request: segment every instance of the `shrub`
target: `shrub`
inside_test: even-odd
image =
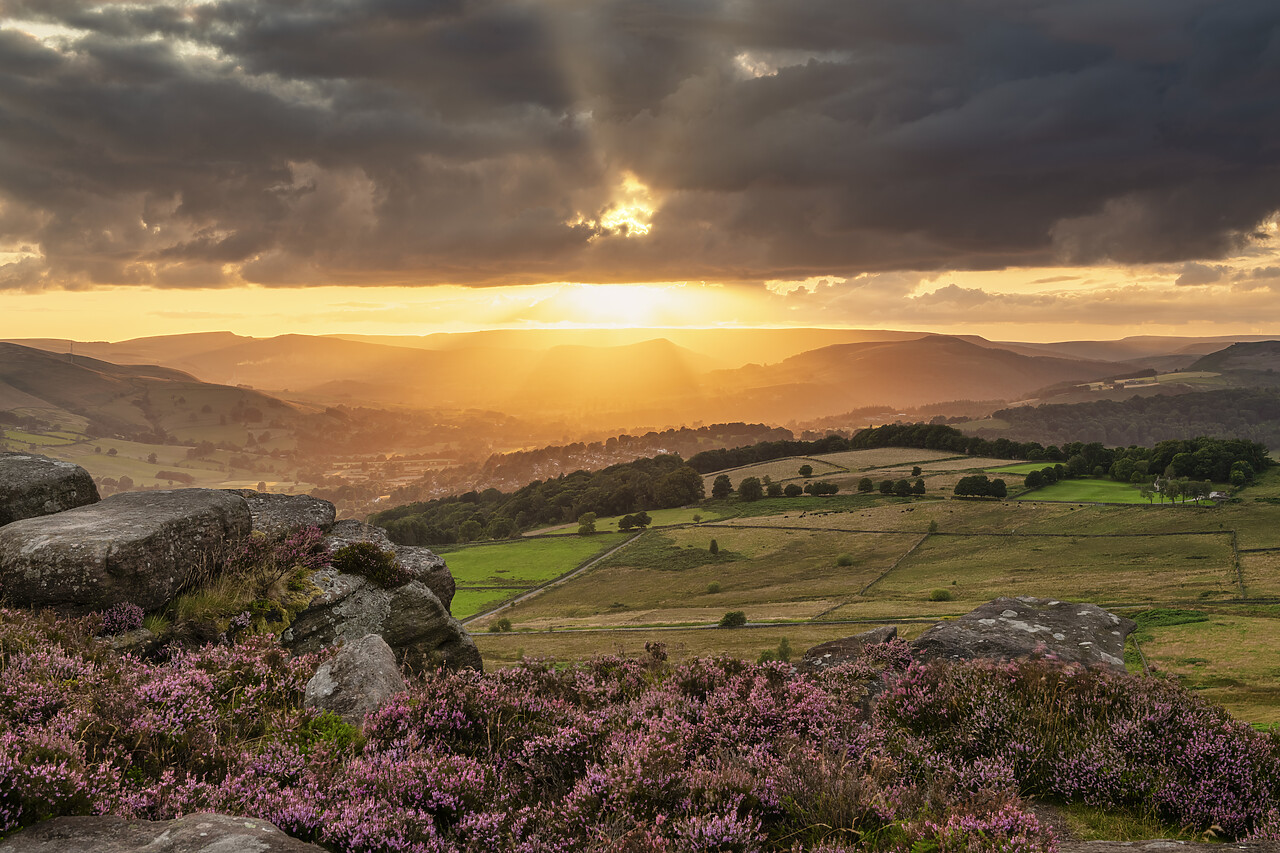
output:
[[[709,553],[713,555],[718,555],[719,551],[719,547],[717,542],[715,539],[711,539],[709,547]]]
[[[797,497],[804,493],[803,489],[800,485],[793,483],[785,485],[784,492],[785,497]]]
[[[386,589],[398,587],[413,579],[411,573],[398,562],[394,552],[382,549],[376,543],[363,541],[349,544],[337,550],[332,557],[332,565],[343,573],[359,575]]]
[[[724,614],[718,623],[718,627],[723,628],[737,628],[745,626],[747,622],[747,618],[745,612],[741,611],[731,611]]]
[[[939,602],[954,601],[954,596],[950,590],[939,588],[931,591],[928,596],[928,601]]]
[[[852,554],[845,553],[838,556],[836,560],[836,565],[839,567],[849,567],[854,565],[855,561]]]
[[[721,584],[718,582],[710,582],[707,587],[707,594],[719,594],[722,590]]]
[[[134,603],[122,602],[101,613],[101,625],[100,632],[104,635],[113,635],[125,633],[142,627],[144,620],[144,612],[142,608]]]

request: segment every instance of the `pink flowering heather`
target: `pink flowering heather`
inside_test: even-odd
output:
[[[267,637],[180,653],[160,663],[119,656],[93,636],[96,620],[63,620],[0,610],[0,834],[58,814],[105,813],[158,820],[205,809],[261,817],[300,837],[353,853],[606,853],[910,851],[1052,853],[1054,836],[1023,807],[1022,795],[1048,796],[1147,810],[1199,830],[1216,824],[1233,836],[1273,837],[1280,822],[1280,759],[1271,736],[1257,734],[1168,682],[1093,673],[1049,663],[913,666],[905,644],[890,643],[856,664],[802,676],[784,664],[708,658],[674,666],[656,652],[638,660],[607,656],[564,670],[536,662],[492,673],[433,671],[367,717],[361,729],[301,707],[302,690],[319,659],[288,656]],[[864,700],[873,683],[884,692],[873,713]]]

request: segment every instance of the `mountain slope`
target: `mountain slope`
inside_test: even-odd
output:
[[[1020,398],[1042,387],[1065,381],[1083,381],[1115,373],[1115,363],[1047,357],[1033,357],[945,336],[930,336],[913,341],[837,345],[810,351],[769,366],[717,372],[709,377],[723,393],[739,395],[741,405],[767,406],[776,418],[778,412],[789,411],[792,418],[814,417],[872,404],[907,406],[950,400],[1007,400]]]

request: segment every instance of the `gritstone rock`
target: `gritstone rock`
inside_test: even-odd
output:
[[[808,649],[796,667],[802,672],[817,672],[857,660],[867,646],[886,643],[897,637],[897,626],[883,626],[878,628],[849,637],[830,641]]]
[[[6,525],[17,520],[48,515],[99,501],[99,493],[89,473],[80,466],[34,454],[18,453],[0,453],[0,525]]]
[[[1092,604],[1081,604],[1029,597],[996,599],[953,621],[941,623],[928,630],[911,644],[919,660],[962,660],[979,658],[1012,659],[1042,655],[1050,655],[1064,662],[1081,664],[1087,667],[1124,671],[1124,639],[1137,627],[1132,620],[1116,616]]]
[[[19,606],[48,607],[74,615],[105,609],[119,603],[132,602],[149,611],[164,605],[185,586],[219,570],[227,554],[244,542],[250,531],[250,514],[243,498],[224,491],[201,489],[123,493],[94,504],[43,517],[24,519],[0,528],[0,587],[10,602]]]
[[[385,589],[360,576],[341,573],[331,567],[317,571],[311,580],[322,590],[296,618],[282,636],[284,644],[299,654],[315,652],[341,641],[354,643],[369,634],[380,635],[395,653],[398,662],[417,671],[440,662],[454,668],[469,667],[482,669],[480,656],[470,636],[429,587],[420,581],[411,581],[393,589]]]
[[[432,590],[448,612],[455,592],[455,582],[447,567],[445,560],[424,547],[397,545],[390,540],[383,528],[352,520],[344,520],[335,524],[326,535],[325,542],[331,552],[357,542],[371,542],[386,550],[394,551],[398,562],[410,573],[414,580],[419,581]]]
[[[298,528],[314,526],[326,531],[334,524],[336,515],[335,507],[331,502],[307,495],[288,495],[260,492],[249,489],[227,490],[244,498],[251,514],[253,530],[270,535],[287,533]]]
[[[334,658],[322,664],[305,687],[304,705],[335,712],[346,722],[359,725],[367,713],[379,707],[395,694],[407,688],[393,652],[384,640],[376,634],[370,634],[357,641],[345,644]]]
[[[214,814],[194,814],[170,821],[131,820],[113,816],[84,816],[60,817],[33,825],[0,841],[0,850],[4,853],[135,853],[140,850],[158,853],[325,853],[325,848],[292,838],[270,823],[257,819]]]

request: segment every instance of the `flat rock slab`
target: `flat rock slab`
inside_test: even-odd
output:
[[[141,850],[150,853],[326,853],[325,848],[290,837],[272,824],[262,820],[216,814],[196,814],[169,821],[130,820],[112,816],[83,816],[55,818],[27,828],[0,842],[2,853],[134,853]]]
[[[304,705],[338,714],[345,722],[355,725],[361,724],[366,714],[378,708],[394,695],[407,687],[393,651],[381,637],[375,634],[370,634],[357,641],[345,644],[334,658],[322,664],[305,686]]]
[[[205,489],[121,493],[94,504],[43,517],[24,519],[0,528],[0,586],[14,605],[49,608],[75,615],[105,609],[119,603],[132,602],[149,611],[164,605],[184,586],[218,570],[229,552],[241,545],[250,533],[251,517],[245,499],[225,491]]]
[[[1093,668],[1125,672],[1123,659],[1125,639],[1137,626],[1133,621],[1110,613],[1092,604],[1081,604],[1029,597],[996,599],[953,621],[937,624],[911,643],[919,660],[1015,659],[1043,655]]]
[[[89,473],[78,465],[34,454],[18,453],[0,453],[0,526],[19,520],[47,515],[95,503],[100,500],[99,493]]]
[[[897,637],[897,626],[883,626],[878,628],[852,636],[831,641],[812,647],[805,652],[796,668],[803,672],[817,672],[857,660],[868,646],[886,643]]]
[[[261,492],[249,489],[227,490],[244,498],[251,514],[253,530],[270,535],[286,534],[296,529],[314,526],[326,531],[335,523],[336,513],[335,506],[331,502],[307,495],[290,495]]]

